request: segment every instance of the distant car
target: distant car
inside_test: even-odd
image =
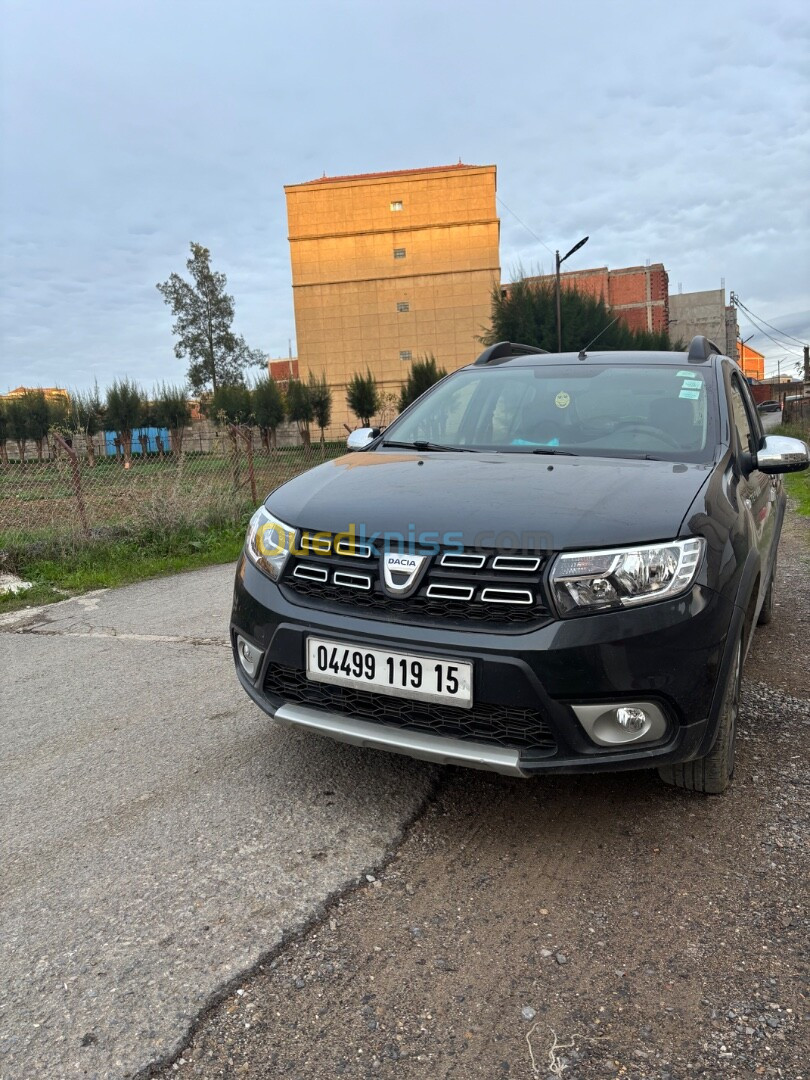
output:
[[[771,412],[777,412],[781,410],[781,403],[777,400],[768,400],[759,403],[757,406],[757,410],[762,413]]]

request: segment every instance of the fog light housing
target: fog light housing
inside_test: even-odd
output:
[[[237,635],[237,653],[241,667],[250,678],[255,678],[260,666],[262,657],[262,652],[240,635]]]
[[[572,704],[571,708],[588,736],[597,746],[618,749],[629,743],[660,741],[666,736],[668,726],[666,717],[658,705],[648,701],[635,701],[618,704]]]
[[[622,728],[630,732],[641,732],[647,722],[647,714],[643,709],[635,707],[620,707],[616,709],[616,722]]]

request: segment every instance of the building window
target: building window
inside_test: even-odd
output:
[[[410,361],[412,358],[412,354],[411,350],[401,350],[399,354],[400,360],[405,361]]]
[[[406,248],[393,248],[393,255],[394,259],[404,259],[406,256]]]
[[[402,201],[391,201],[390,204],[390,211],[403,211],[403,205]]]
[[[397,311],[401,313],[409,311],[409,302],[405,301],[398,301],[397,304]]]

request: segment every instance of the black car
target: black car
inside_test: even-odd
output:
[[[779,473],[807,468],[809,451],[802,441],[765,435],[739,367],[704,338],[695,338],[688,353],[607,352],[551,355],[527,346],[499,343],[434,386],[381,432],[366,428],[349,436],[355,452],[312,469],[275,490],[251,521],[236,577],[231,633],[237,676],[252,699],[277,720],[355,744],[518,775],[657,767],[666,782],[702,792],[722,792],[732,774],[741,670],[755,625],[771,619],[774,568],[785,502]]]
[[[781,403],[777,400],[767,400],[757,404],[757,411],[765,413],[777,412],[781,410]]]

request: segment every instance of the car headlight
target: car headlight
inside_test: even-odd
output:
[[[256,566],[274,580],[278,580],[283,569],[295,544],[296,530],[278,519],[262,505],[253,515],[248,526],[245,547],[247,555]]]
[[[705,543],[701,537],[629,548],[560,554],[551,570],[551,581],[555,599],[563,615],[633,606],[680,595],[692,586],[702,559]]]

